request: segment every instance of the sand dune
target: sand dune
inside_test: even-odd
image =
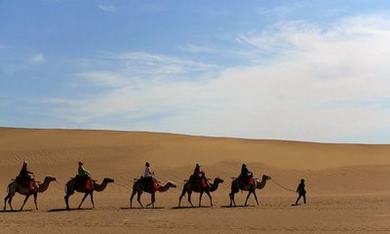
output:
[[[239,233],[256,232],[275,233],[294,232],[298,233],[327,232],[390,232],[389,216],[390,182],[390,145],[336,144],[328,144],[267,140],[254,140],[204,137],[157,133],[81,130],[45,130],[0,128],[0,186],[5,189],[10,179],[17,174],[23,160],[28,161],[38,180],[46,175],[54,175],[58,180],[39,199],[40,211],[17,213],[0,213],[0,233],[15,233],[23,230],[29,233],[52,233],[54,228],[61,233],[79,232],[90,233],[167,232],[224,232]],[[63,196],[64,183],[75,174],[78,160],[83,160],[95,179],[101,180],[104,176],[114,178],[118,184],[112,184],[104,192],[96,194],[97,210],[88,210],[65,212],[60,210],[64,207]],[[177,205],[177,200],[183,181],[191,173],[196,162],[200,163],[210,178],[220,176],[225,182],[218,191],[214,193],[216,204],[214,208],[196,209],[170,209]],[[157,205],[165,209],[147,210],[133,210],[119,209],[128,205],[129,189],[132,179],[141,175],[145,161],[150,161],[160,181],[172,180],[179,188],[157,195]],[[273,178],[260,193],[262,206],[256,207],[229,209],[220,207],[228,204],[228,194],[230,187],[231,177],[238,175],[242,161],[247,163],[257,176],[268,174]],[[306,179],[310,202],[307,206],[295,207],[288,206],[295,198],[295,194],[278,186],[275,182],[293,190],[301,177]],[[71,197],[72,206],[76,206],[80,199],[80,194]],[[14,201],[15,207],[20,205],[22,197],[17,195]],[[238,193],[238,201],[242,203],[245,194]],[[26,209],[32,209],[32,204],[28,203]],[[204,199],[204,205],[208,204],[208,200]],[[146,195],[144,201],[150,198]],[[344,219],[342,225],[339,219]],[[193,201],[197,201],[196,194]],[[90,207],[88,201],[85,206]]]

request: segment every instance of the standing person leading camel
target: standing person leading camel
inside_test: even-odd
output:
[[[301,181],[297,188],[296,192],[297,192],[299,196],[298,197],[295,203],[295,205],[298,205],[298,203],[301,197],[303,197],[304,204],[306,204],[306,195],[305,184],[305,180],[303,179],[301,179]]]

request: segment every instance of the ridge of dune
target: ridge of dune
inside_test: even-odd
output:
[[[150,160],[169,155],[170,159],[166,166],[181,166],[189,163],[206,161],[213,164],[222,161],[237,161],[261,163],[280,168],[309,169],[314,170],[349,166],[390,164],[390,158],[388,154],[390,150],[390,145],[351,144],[331,143],[321,143],[279,140],[265,140],[234,138],[193,136],[167,133],[118,131],[100,130],[76,130],[54,129],[34,129],[0,128],[0,152],[4,153],[11,152],[20,152],[20,158],[23,151],[27,153],[41,150],[47,152],[63,150],[63,152],[74,149],[84,150],[95,147],[98,155],[104,155],[98,149],[104,151],[109,149],[114,150],[121,155],[136,156],[142,158],[150,158]]]

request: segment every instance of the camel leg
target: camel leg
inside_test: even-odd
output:
[[[257,205],[258,207],[259,205],[259,204],[256,193],[254,190],[253,194],[255,198]]]
[[[199,202],[199,207],[201,207],[201,202],[203,194],[203,190],[201,193],[200,191]]]
[[[78,209],[80,209],[82,205],[82,204],[86,198],[89,194],[90,193],[85,193],[84,196],[81,201],[78,207]]]
[[[9,198],[9,194],[7,194],[7,195],[4,199],[4,205],[3,209],[5,212],[6,208],[7,201]]]
[[[194,207],[192,202],[191,199],[192,191],[188,191],[188,202],[190,203],[191,207]]]
[[[132,208],[132,201],[136,193],[135,189],[134,191],[133,189],[130,199],[130,208]]]
[[[8,200],[8,203],[10,207],[11,211],[13,211],[12,202],[13,196],[10,196]]]
[[[236,206],[235,199],[235,194],[236,193],[232,192],[229,194],[230,200],[230,207],[232,207],[232,205]]]
[[[247,206],[247,203],[249,198],[252,193],[252,191],[249,191],[247,196],[245,202],[244,206]]]
[[[74,186],[70,185],[72,184],[67,183],[65,187],[65,194],[64,198],[66,206],[67,211],[68,210],[70,209],[69,204],[69,200],[70,196],[74,194]]]
[[[210,201],[210,205],[212,208],[213,204],[211,195],[209,191],[206,191],[207,196],[208,195]]]
[[[141,207],[142,209],[143,207],[143,206],[140,199],[141,199],[142,191],[138,191],[137,194],[137,200]]]
[[[20,210],[24,210],[23,209],[27,201],[30,196],[31,195],[26,195],[26,196],[22,205],[20,209]]]
[[[148,208],[151,204],[153,209],[154,207],[155,197],[155,193],[152,193],[151,196],[151,203],[147,204],[147,206]]]
[[[64,197],[65,202],[66,206],[66,209],[69,210],[69,199],[70,195],[66,194]]]
[[[91,202],[93,207],[94,210],[95,208],[94,200],[93,196],[93,192],[91,192],[90,195]]]
[[[181,205],[181,201],[182,199],[185,195],[187,191],[185,187],[186,186],[184,186],[181,194],[179,198],[179,202],[178,207],[182,206]]]
[[[37,202],[37,198],[38,194],[36,193],[33,194],[34,200],[34,202],[36,210],[38,210]]]

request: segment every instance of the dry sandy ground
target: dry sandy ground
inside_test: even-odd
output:
[[[198,137],[168,134],[103,131],[14,129],[0,128],[0,185],[5,196],[7,183],[17,174],[23,160],[28,160],[31,168],[39,180],[46,175],[55,175],[58,181],[52,184],[46,193],[39,194],[38,203],[40,210],[35,212],[31,199],[26,206],[27,212],[0,212],[0,233],[195,233],[370,233],[390,233],[390,145],[367,145],[321,144],[297,142]],[[64,183],[75,174],[78,160],[83,160],[95,179],[100,181],[105,177],[115,178],[116,183],[109,185],[105,191],[95,194],[96,209],[63,211]],[[226,180],[214,194],[214,208],[191,208],[175,209],[184,179],[191,173],[196,162],[200,163],[210,178],[218,176]],[[157,194],[157,209],[127,209],[131,183],[133,178],[141,175],[145,160],[150,161],[159,179],[164,182],[169,180],[175,182],[179,187],[166,192]],[[228,195],[232,176],[238,175],[242,161],[246,162],[258,177],[265,173],[272,177],[263,190],[258,191],[262,206],[254,207],[254,200],[250,200],[251,207],[226,208],[229,202]],[[290,206],[297,194],[279,187],[275,182],[294,190],[301,176],[307,180],[308,205]],[[76,207],[81,198],[81,193],[71,197],[71,206]],[[20,207],[23,198],[17,194],[13,202],[15,207]],[[245,194],[237,193],[237,202],[242,204]],[[84,208],[92,207],[89,200],[85,201]],[[150,197],[146,194],[143,198],[143,202],[147,202]],[[194,194],[193,200],[197,205],[198,195]],[[208,200],[205,196],[202,204],[209,205]],[[189,204],[183,199],[183,205]]]

